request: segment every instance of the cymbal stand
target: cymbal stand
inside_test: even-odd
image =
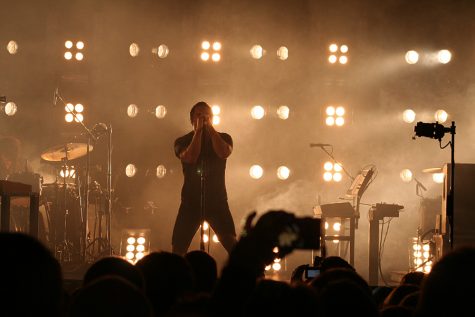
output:
[[[90,161],[90,146],[91,140],[97,141],[97,138],[92,132],[78,117],[74,109],[70,109],[68,108],[73,116],[76,122],[79,122],[83,129],[85,130],[88,137],[87,140],[86,164],[85,187],[84,191],[85,193],[85,203],[81,211],[81,221],[82,225],[81,232],[81,247],[82,245],[81,254],[82,260],[85,261],[86,257],[86,253],[88,220],[89,191],[89,183]],[[59,93],[60,92],[55,92],[55,98],[59,99],[63,103],[66,108],[67,104]]]
[[[67,151],[67,145],[65,145],[65,153],[66,157],[62,158],[62,163],[60,171],[60,175],[63,179],[62,183],[63,187],[62,195],[63,193],[63,204],[60,206],[64,213],[64,217],[63,238],[59,245],[55,240],[55,252],[59,254],[59,262],[71,262],[73,257],[73,246],[68,236],[69,218],[69,211],[67,203],[67,189],[66,178],[69,171]],[[58,197],[58,195],[55,196]]]

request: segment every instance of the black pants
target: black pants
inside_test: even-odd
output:
[[[174,227],[172,240],[173,252],[182,255],[186,253],[195,234],[201,223],[201,211],[199,203],[189,203],[182,200]],[[217,235],[221,243],[228,253],[230,252],[236,241],[236,235],[235,228],[231,213],[229,209],[228,202],[225,200],[218,203],[208,204],[204,213],[204,217]]]

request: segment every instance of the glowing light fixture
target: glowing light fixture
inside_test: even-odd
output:
[[[132,43],[131,45],[130,43],[129,49],[129,53],[132,57],[136,57],[138,56],[140,52],[140,48],[138,44],[136,43]]]
[[[137,172],[137,169],[135,165],[131,163],[126,166],[125,171],[126,176],[130,178],[135,176]]]
[[[250,167],[249,173],[251,177],[251,178],[256,179],[260,179],[263,175],[264,171],[262,167],[258,165],[254,165]]]
[[[7,116],[14,116],[17,112],[18,109],[16,104],[14,102],[10,101],[11,102],[8,102],[3,106],[1,108]]]
[[[336,182],[340,182],[341,181],[343,177],[342,173],[341,173],[343,169],[341,165],[341,163],[335,163],[328,161],[324,163],[323,167],[324,171],[323,176],[324,181],[328,182],[332,181]]]
[[[262,46],[258,45],[254,45],[250,50],[251,57],[254,59],[261,59],[263,56],[265,52]]]
[[[400,173],[400,176],[403,182],[407,183],[411,182],[413,178],[413,174],[411,170],[407,169],[403,169]]]
[[[409,249],[409,265],[410,271],[415,271],[427,273],[431,271],[433,263],[433,253],[430,246],[430,241],[422,240],[416,237],[411,239]]]
[[[127,113],[128,117],[133,118],[135,118],[137,115],[139,111],[139,110],[138,106],[134,104],[130,104],[127,108]]]
[[[288,167],[284,166],[279,166],[277,170],[277,177],[282,180],[285,180],[289,178],[290,174],[290,169]]]
[[[16,54],[18,51],[18,45],[16,41],[12,40],[7,44],[7,51],[12,55]]]
[[[405,59],[408,64],[416,64],[418,62],[419,58],[419,54],[418,52],[414,50],[409,50],[411,51],[407,51],[405,55]]]
[[[338,62],[343,65],[347,64],[348,62],[348,55],[349,49],[348,45],[342,44],[344,45],[339,46],[335,43],[333,43],[328,46],[329,55],[328,57],[328,61],[330,64],[334,64]]]
[[[222,46],[221,42],[216,41],[211,44],[209,41],[203,41],[201,44],[202,53],[201,51],[200,57],[202,61],[207,61],[211,58],[212,62],[219,62],[221,59],[221,54],[220,52],[222,48]]]
[[[434,116],[436,121],[440,123],[443,123],[447,121],[448,117],[448,113],[444,110],[441,109],[436,111]]]
[[[288,59],[289,55],[289,51],[287,47],[283,46],[281,46],[277,51],[277,56],[279,59],[284,61]]]
[[[133,264],[134,264],[145,256],[150,253],[150,241],[151,229],[124,229],[121,234],[120,251],[121,256],[128,261]]]
[[[85,48],[85,45],[83,41],[78,41],[74,44],[71,40],[67,40],[64,45],[67,50],[64,54],[64,58],[67,60],[72,60],[73,55],[77,61],[81,61],[84,59],[84,55],[81,51]],[[77,49],[77,52],[73,53],[73,49]]]
[[[163,165],[158,165],[156,169],[156,174],[157,178],[161,179],[165,177],[167,172],[167,170],[165,166]]]
[[[152,51],[153,54],[157,56],[161,59],[162,59],[166,58],[169,54],[170,51],[167,45],[166,44],[162,44],[157,47],[158,48],[153,48]]]
[[[448,50],[444,49],[439,51],[438,51],[437,55],[437,59],[439,63],[444,64],[446,64],[450,62],[452,57],[452,53]]]
[[[444,173],[433,173],[432,176],[434,182],[438,184],[442,184],[444,181],[445,177]]]
[[[289,118],[290,110],[288,106],[284,105],[278,107],[277,112],[278,117],[283,120],[287,120]]]
[[[403,113],[403,121],[407,123],[412,123],[414,122],[416,117],[416,113],[411,109],[406,109]]]
[[[345,124],[345,120],[344,116],[346,111],[344,107],[342,106],[335,107],[331,105],[327,107],[325,111],[326,115],[325,122],[327,126],[334,126],[334,125],[338,126],[342,126]]]
[[[161,119],[165,118],[165,117],[167,113],[167,108],[163,105],[159,105],[155,107],[155,114],[156,118]]]
[[[251,117],[254,119],[258,120],[262,119],[265,115],[265,109],[260,105],[255,105],[251,110]]]

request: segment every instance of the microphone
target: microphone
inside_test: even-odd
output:
[[[53,106],[56,106],[58,100],[59,88],[57,87],[54,92],[53,99]]]
[[[310,147],[322,147],[331,146],[331,144],[315,143],[310,143]]]
[[[417,185],[421,187],[424,191],[427,191],[427,189],[420,181],[415,178],[414,179]]]

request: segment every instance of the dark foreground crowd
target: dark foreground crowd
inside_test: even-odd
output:
[[[277,281],[264,278],[264,267],[274,259],[273,247],[282,242],[282,234],[295,219],[294,215],[285,211],[268,211],[252,226],[254,215],[250,215],[238,242],[231,253],[222,271],[218,273],[215,260],[206,252],[190,251],[184,257],[167,252],[152,252],[134,265],[118,257],[105,257],[91,265],[84,276],[81,287],[72,291],[66,291],[60,265],[47,248],[34,238],[20,233],[0,233],[0,316],[188,316],[192,317],[211,316],[412,316],[418,317],[441,316],[475,316],[474,302],[475,298],[475,247],[466,247],[453,250],[437,262],[429,274],[412,272],[405,275],[398,286],[390,287],[372,287],[343,259],[336,257],[323,258],[320,266],[321,274],[312,280],[303,278],[304,265],[295,269],[290,282]],[[284,256],[292,251],[292,247],[282,247],[279,255]]]

